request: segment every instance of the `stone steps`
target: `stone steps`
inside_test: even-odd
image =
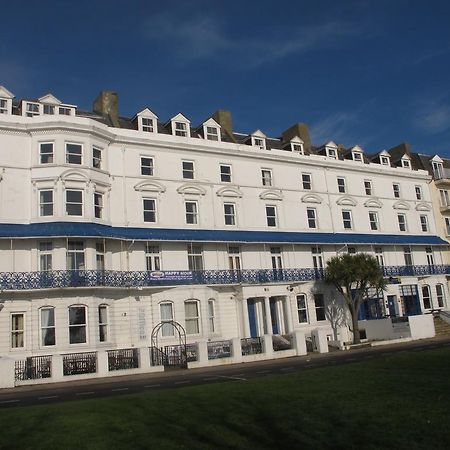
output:
[[[439,317],[434,317],[434,321],[435,331],[436,336],[449,335],[450,335],[450,325]]]

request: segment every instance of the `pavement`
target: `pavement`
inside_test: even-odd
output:
[[[0,390],[0,409],[4,408],[53,403],[91,398],[97,398],[159,390],[172,389],[188,386],[202,385],[226,382],[245,382],[249,380],[267,376],[301,372],[315,368],[354,363],[374,359],[378,359],[398,353],[407,352],[418,352],[435,348],[450,347],[450,335],[428,339],[405,342],[373,347],[367,347],[343,351],[335,351],[323,354],[311,353],[305,356],[300,356],[264,361],[243,363],[194,369],[171,369],[164,372],[118,376],[36,385],[19,386],[14,388]]]

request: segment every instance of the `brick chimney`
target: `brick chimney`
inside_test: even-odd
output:
[[[118,95],[116,92],[108,91],[101,91],[97,97],[94,101],[93,106],[93,111],[104,116],[109,118],[113,126],[119,128],[120,126],[119,122],[118,109]]]
[[[309,133],[309,129],[307,125],[303,123],[298,123],[285,130],[282,134],[282,138],[284,142],[288,142],[292,139],[297,136],[303,140],[304,144],[304,149],[309,152],[311,149],[311,142]]]
[[[229,111],[223,110],[217,110],[212,116],[212,117],[221,127],[221,131],[227,135],[232,141],[232,142],[236,142],[236,141],[233,135],[233,130],[231,113]]]

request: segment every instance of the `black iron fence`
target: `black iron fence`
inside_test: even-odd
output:
[[[18,381],[34,380],[38,379],[49,378],[52,376],[52,356],[34,356],[25,358],[27,359],[15,361],[15,380]]]
[[[139,354],[138,349],[134,348],[130,348],[126,349],[122,349],[114,350],[107,351],[108,357],[108,370],[110,371],[132,369],[139,367]]]
[[[96,352],[87,352],[83,353],[76,353],[63,355],[63,375],[74,375],[83,374],[96,373],[97,369],[97,356]]]
[[[232,356],[232,342],[229,340],[225,340],[221,341],[209,342],[207,343],[208,355],[208,360],[223,358]]]
[[[199,357],[198,356],[198,344],[196,343],[186,344],[186,354],[187,362],[191,362],[198,361]]]
[[[263,343],[261,337],[255,337],[253,338],[245,338],[241,339],[241,344],[242,354],[243,356],[255,354],[259,354],[263,353]]]

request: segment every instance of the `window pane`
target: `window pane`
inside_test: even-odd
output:
[[[70,307],[69,310],[69,324],[72,325],[78,325],[85,324],[86,322],[86,311],[85,307]]]

